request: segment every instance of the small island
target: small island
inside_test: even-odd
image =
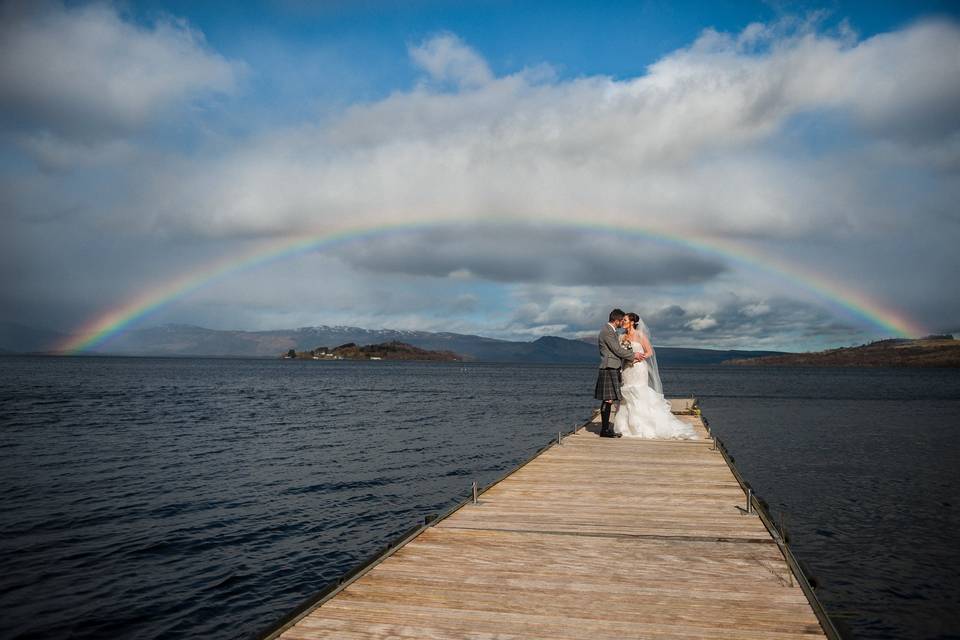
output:
[[[463,357],[450,351],[434,351],[422,349],[409,344],[397,341],[383,343],[360,346],[353,342],[344,344],[333,348],[319,347],[309,351],[298,351],[291,349],[281,357],[287,359],[316,360],[384,360],[462,362]]]
[[[733,365],[855,367],[922,367],[953,368],[960,367],[960,341],[955,340],[952,335],[934,335],[919,339],[885,339],[859,346],[838,348],[817,352],[774,355],[750,358],[728,360],[723,363]]]

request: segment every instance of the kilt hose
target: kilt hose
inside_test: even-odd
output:
[[[621,394],[621,374],[620,369],[610,368],[600,368],[598,374],[598,376],[595,388],[595,399],[602,401],[619,401],[622,399]]]

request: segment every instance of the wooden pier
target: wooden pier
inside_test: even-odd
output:
[[[316,598],[263,637],[284,640],[456,638],[508,640],[522,638],[613,640],[652,638],[784,639],[838,637],[781,536],[746,488],[722,447],[716,446],[699,415],[684,415],[702,437],[694,442],[599,438],[594,424],[577,429],[480,494],[437,521],[416,530],[376,560]],[[675,409],[690,409],[691,402],[675,401]]]

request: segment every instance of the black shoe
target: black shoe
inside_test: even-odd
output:
[[[622,434],[611,431],[607,431],[609,432],[601,432],[599,437],[614,438],[618,438],[622,437]]]

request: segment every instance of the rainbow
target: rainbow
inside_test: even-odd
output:
[[[423,221],[350,227],[318,232],[295,238],[286,238],[217,260],[182,276],[159,284],[100,314],[78,329],[57,348],[61,354],[78,354],[96,347],[165,306],[221,279],[272,263],[353,241],[390,234],[464,226],[462,223]],[[746,269],[777,278],[798,291],[813,295],[837,313],[898,337],[917,337],[927,332],[921,325],[898,310],[883,306],[854,289],[844,286],[836,280],[798,267],[727,240],[597,223],[542,221],[525,223],[525,229],[536,225],[594,233],[607,233],[620,236],[627,235],[712,256]],[[516,221],[494,219],[479,224],[502,227],[521,227]]]

